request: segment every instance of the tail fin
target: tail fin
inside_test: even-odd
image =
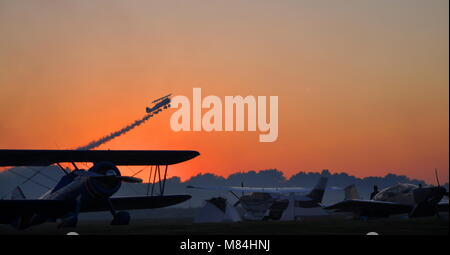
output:
[[[345,188],[345,200],[349,200],[358,199],[360,198],[357,190],[355,185],[353,184]]]
[[[314,201],[318,203],[321,203],[324,195],[325,189],[327,184],[328,178],[324,177],[321,177],[318,182],[314,188],[314,189],[306,196],[312,199]]]

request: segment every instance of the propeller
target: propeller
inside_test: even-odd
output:
[[[107,175],[104,175],[93,172],[89,172],[88,170],[88,174],[91,178],[100,179],[104,179],[106,180],[111,179],[109,180],[114,179],[119,180],[123,182],[134,183],[141,183],[144,181],[141,179],[136,177],[128,176]]]
[[[235,195],[236,197],[237,199],[238,197],[238,201],[233,204],[234,207],[238,206],[241,202],[241,198],[245,195],[243,190],[241,193],[241,197],[239,197]],[[241,182],[241,186],[243,189],[244,185],[244,182]]]
[[[435,175],[438,187],[439,186],[440,188],[440,184],[438,175],[437,168],[435,168]]]
[[[437,168],[435,168],[435,174],[436,180],[438,187],[441,187],[439,180]],[[443,186],[442,189],[445,189],[445,192],[443,192],[444,196],[445,196],[449,197],[449,193]]]

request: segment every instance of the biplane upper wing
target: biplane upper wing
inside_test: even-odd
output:
[[[170,165],[180,163],[191,159],[199,155],[199,152],[195,151],[159,150],[0,150],[0,166],[45,166],[60,162],[98,162],[107,161],[117,165]]]
[[[255,192],[268,193],[295,193],[308,191],[311,189],[300,187],[291,187],[275,188],[253,187],[249,187],[227,186],[196,186],[190,185],[186,188],[197,189],[209,190],[224,191],[247,192],[251,192],[251,193]]]

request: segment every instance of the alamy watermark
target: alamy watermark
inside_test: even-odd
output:
[[[219,96],[209,95],[202,99],[202,93],[201,88],[193,88],[192,105],[189,98],[185,96],[176,96],[171,99],[171,108],[178,109],[171,117],[170,121],[170,125],[173,131],[204,131],[208,132],[215,131],[225,131],[229,132],[234,131],[238,132],[243,131],[259,131],[264,133],[259,135],[259,142],[273,142],[277,140],[278,136],[278,96],[270,96],[268,102],[266,96],[225,96],[224,104]],[[202,115],[202,109],[208,109],[208,111]],[[244,120],[246,115],[247,121]]]

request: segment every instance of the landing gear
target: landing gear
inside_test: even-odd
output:
[[[68,213],[62,218],[61,217],[60,221],[58,225],[58,228],[74,228],[77,226],[78,220],[78,215],[80,210],[81,200],[81,195],[80,195],[73,201],[74,203],[74,209],[72,212]]]
[[[118,212],[114,209],[112,204],[110,200],[108,198],[108,202],[111,214],[112,214],[113,218],[110,224],[113,225],[128,225],[130,221],[130,217],[131,219],[129,212],[125,211],[120,211]]]
[[[113,220],[111,221],[111,225],[128,225],[130,221],[130,216],[129,212],[125,211],[119,211],[113,216]]]
[[[60,228],[74,228],[77,226],[78,218],[78,214],[74,213],[69,213],[63,218],[62,218],[57,227]]]

